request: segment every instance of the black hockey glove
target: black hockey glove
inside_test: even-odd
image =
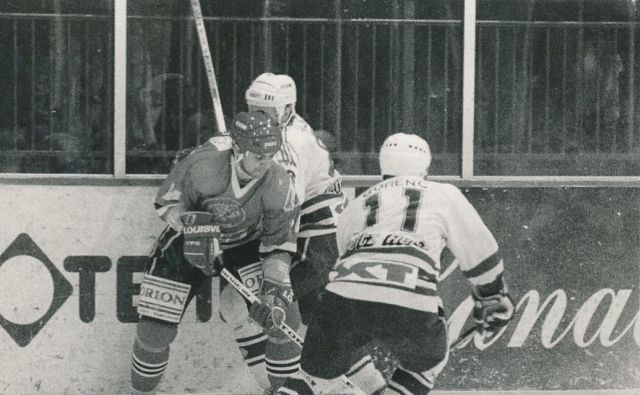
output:
[[[183,223],[184,245],[183,244],[184,255],[188,262],[199,269],[205,274],[209,276],[218,275],[220,270],[216,257],[222,252],[219,242],[220,232],[219,226],[213,225],[212,222],[213,215],[207,212],[185,212],[181,217]]]
[[[475,292],[472,294],[474,301],[473,317],[479,330],[484,331],[494,332],[506,325],[512,319],[514,311],[514,304],[507,292],[505,291],[494,295],[486,296],[480,296]]]

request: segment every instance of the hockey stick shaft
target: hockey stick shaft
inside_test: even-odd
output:
[[[460,349],[467,340],[474,336],[477,330],[477,327],[473,326],[463,332],[449,347],[450,352],[453,351]]]
[[[261,303],[258,297],[254,295],[251,291],[244,286],[244,284],[225,268],[221,272],[221,276],[227,280],[242,296],[252,303]],[[302,348],[304,344],[303,339],[291,328],[285,322],[279,322],[278,327],[282,332],[299,346]],[[355,390],[359,394],[367,394],[354,384],[345,376],[341,376],[343,382]]]
[[[199,0],[192,0],[190,1],[200,45],[202,55],[205,67],[209,88],[212,100],[216,124],[218,131],[223,134],[228,134],[226,127],[218,88],[216,80],[214,67],[206,33],[202,11]]]
[[[245,298],[252,303],[261,303],[259,299],[250,291],[231,273],[226,269],[222,269],[221,275]],[[301,347],[303,346],[303,339],[291,328],[284,322],[280,322],[277,327],[294,342]]]

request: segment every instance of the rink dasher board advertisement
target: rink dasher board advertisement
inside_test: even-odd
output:
[[[640,190],[632,188],[472,188],[463,190],[496,237],[504,257],[508,281],[517,309],[514,320],[492,340],[476,337],[453,355],[435,387],[447,390],[517,390],[521,389],[568,390],[640,388],[640,250]],[[2,185],[3,203],[0,207],[3,229],[0,235],[0,333],[1,369],[5,374],[0,383],[0,393],[95,393],[126,392],[129,378],[129,358],[137,317],[135,308],[146,257],[163,225],[153,210],[154,187],[36,186]],[[187,311],[173,350],[169,369],[160,390],[245,393],[258,390],[250,375],[242,365],[230,331],[217,317],[217,279],[210,288],[202,290]],[[469,286],[447,252],[442,258],[445,265],[439,288],[450,320],[449,337],[453,339],[471,324]]]

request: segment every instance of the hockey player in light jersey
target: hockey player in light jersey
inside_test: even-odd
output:
[[[447,332],[442,302],[437,292],[440,269],[440,255],[446,245],[459,261],[462,272],[472,284],[472,295],[475,301],[474,318],[483,329],[494,330],[508,323],[514,310],[503,276],[504,267],[494,238],[470,203],[455,186],[425,180],[432,157],[427,143],[419,136],[399,133],[387,137],[380,151],[380,165],[383,181],[371,187],[350,203],[340,217],[337,233],[340,258],[331,274],[331,280],[308,329],[302,354],[300,378],[290,378],[278,394],[306,394],[330,391],[331,380],[345,373],[349,367],[349,355],[363,343],[374,339],[385,344],[399,360],[399,364],[383,394],[427,394],[432,389],[436,378],[448,360]],[[332,365],[320,363],[331,359]]]
[[[290,274],[295,299],[298,304],[303,323],[308,324],[321,294],[328,280],[328,276],[338,256],[337,246],[335,236],[337,216],[345,204],[345,199],[341,189],[341,179],[339,174],[334,168],[330,154],[324,143],[318,139],[309,125],[295,110],[297,98],[296,84],[290,76],[282,74],[263,73],[254,80],[246,91],[245,98],[249,109],[264,111],[276,119],[283,128],[283,141],[281,150],[273,157],[291,176],[295,183],[297,193],[302,203],[300,214],[297,247],[298,251],[294,260]],[[381,374],[376,371],[370,356],[366,355],[355,355],[352,367],[347,375],[351,381],[360,386],[373,387],[384,385],[384,380]],[[272,369],[271,361],[267,358],[267,370]]]
[[[295,83],[290,76],[281,74],[263,73],[255,79],[247,90],[245,96],[249,109],[263,111],[277,119],[282,127],[283,141],[280,151],[274,156],[274,160],[288,172],[294,182],[297,194],[302,202],[298,236],[299,251],[291,273],[294,295],[300,306],[303,322],[307,322],[311,314],[317,292],[328,282],[328,275],[337,257],[337,247],[335,241],[336,219],[336,210],[340,210],[344,201],[338,172],[334,170],[330,154],[322,142],[314,134],[312,129],[304,119],[295,112],[295,106],[297,94]]]
[[[168,364],[170,345],[175,338],[183,313],[199,287],[216,275],[221,265],[235,275],[270,308],[277,307],[286,313],[286,322],[295,329],[300,325],[298,309],[292,309],[292,293],[288,274],[291,256],[296,252],[294,224],[299,207],[293,185],[287,173],[272,160],[273,156],[280,148],[282,139],[280,128],[270,117],[261,112],[240,112],[234,119],[230,128],[230,136],[217,136],[198,147],[176,164],[158,191],[155,203],[158,215],[169,224],[158,239],[143,279],[138,307],[139,317],[132,358],[132,386],[135,393],[154,393]],[[270,387],[263,361],[275,352],[282,361],[279,380],[297,371],[300,349],[280,332],[270,319],[262,323],[264,329],[249,318],[248,305],[237,291],[221,277],[220,284],[220,317],[233,327],[236,339],[245,360],[263,388]]]

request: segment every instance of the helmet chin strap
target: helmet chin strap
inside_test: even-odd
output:
[[[281,126],[286,126],[289,124],[295,113],[295,104],[289,104],[284,107],[282,114],[278,114],[278,115],[281,119],[278,120]]]

